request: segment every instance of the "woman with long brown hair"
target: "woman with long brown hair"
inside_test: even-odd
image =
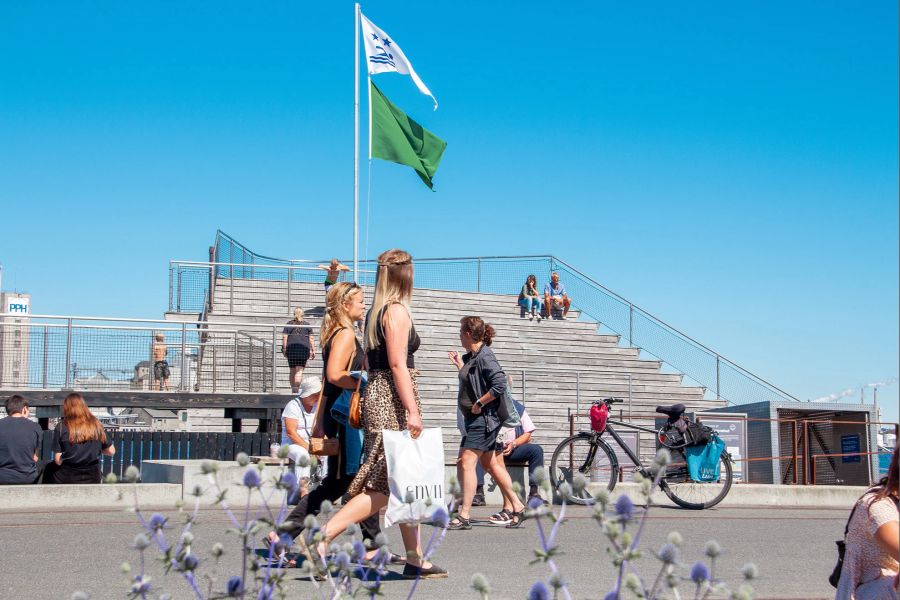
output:
[[[847,524],[845,556],[836,595],[836,600],[856,600],[897,599],[897,583],[900,570],[900,518],[898,514],[898,503],[900,496],[898,485],[898,447],[895,447],[886,476],[864,494],[856,503]]]
[[[64,398],[63,417],[54,431],[52,445],[54,460],[45,472],[45,483],[65,484],[88,483],[101,483],[100,458],[101,454],[111,456],[115,455],[115,448],[108,440],[102,424],[90,411],[81,394],[71,393]]]
[[[378,256],[374,300],[366,319],[367,354],[369,381],[362,400],[362,418],[365,436],[363,453],[366,459],[347,491],[354,497],[326,524],[324,548],[349,525],[378,514],[387,504],[390,495],[382,431],[386,429],[397,431],[408,429],[414,438],[419,436],[423,429],[414,358],[421,341],[412,322],[411,301],[413,285],[413,258],[404,250],[392,249]],[[447,571],[424,560],[419,538],[419,526],[414,524],[400,524],[401,534],[406,551],[407,564],[403,573],[407,577],[438,578],[447,576]]]

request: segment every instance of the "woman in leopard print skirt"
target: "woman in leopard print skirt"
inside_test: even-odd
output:
[[[423,427],[414,360],[414,354],[421,344],[411,318],[410,305],[413,283],[413,259],[405,250],[387,250],[379,256],[373,303],[366,320],[367,353],[369,380],[362,399],[362,420],[365,432],[364,445],[365,463],[361,466],[348,491],[354,497],[326,524],[324,548],[350,524],[361,521],[385,507],[390,496],[382,434],[383,428],[397,431],[408,429],[414,438],[420,435]],[[401,534],[406,551],[407,562],[403,576],[429,578],[447,577],[447,571],[423,560],[418,524],[400,524]]]

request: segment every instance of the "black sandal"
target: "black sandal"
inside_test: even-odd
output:
[[[524,519],[522,511],[516,512],[511,511],[506,513],[510,516],[510,522],[504,527],[508,528],[519,528],[522,523]]]
[[[447,530],[469,530],[472,528],[471,524],[470,519],[464,518],[460,516],[455,516],[448,525]]]

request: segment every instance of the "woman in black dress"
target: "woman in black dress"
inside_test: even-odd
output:
[[[322,398],[319,403],[311,434],[312,438],[336,438],[342,443],[338,455],[318,458],[327,460],[327,475],[318,487],[300,499],[280,530],[295,539],[304,531],[304,520],[308,514],[318,514],[323,501],[337,502],[346,493],[355,473],[348,473],[346,452],[343,441],[348,432],[347,427],[334,419],[331,414],[331,409],[344,390],[356,388],[357,379],[350,375],[350,371],[361,371],[364,364],[364,352],[355,334],[353,323],[362,320],[365,314],[364,292],[355,282],[340,282],[331,286],[326,297],[326,310],[320,334],[324,365]],[[380,530],[377,514],[360,522],[364,538],[373,541]],[[269,532],[268,539],[271,543],[278,540],[276,532]],[[391,556],[391,563],[403,562],[400,556]],[[358,455],[353,462],[360,463]],[[351,430],[350,435],[357,434]]]
[[[81,395],[75,392],[66,396],[63,406],[63,418],[54,431],[52,445],[55,460],[45,469],[44,482],[56,484],[100,483],[102,477],[100,467],[100,455],[114,456],[115,448],[108,440],[102,424],[90,411]]]

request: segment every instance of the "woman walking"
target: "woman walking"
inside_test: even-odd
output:
[[[364,362],[363,350],[354,332],[353,323],[363,318],[365,311],[363,291],[356,283],[342,282],[331,286],[326,298],[326,310],[320,335],[324,365],[323,374],[324,382],[321,399],[318,403],[312,431],[312,438],[338,438],[341,449],[337,455],[327,457],[327,474],[319,486],[301,498],[286,520],[287,524],[281,531],[295,539],[303,532],[306,515],[318,513],[324,500],[336,502],[345,494],[353,476],[348,474],[347,463],[352,462],[358,465],[361,456],[349,457],[343,440],[348,434],[347,428],[332,417],[331,410],[343,390],[356,388],[358,380],[349,373],[361,370]],[[372,541],[379,532],[378,516],[374,515],[370,519],[360,519],[364,538]],[[278,542],[278,534],[270,532],[268,538],[269,542]],[[399,557],[392,557],[391,562],[398,562]]]
[[[298,307],[293,312],[294,318],[286,324],[283,331],[281,352],[286,357],[290,370],[289,377],[292,393],[298,393],[304,369],[308,361],[315,358],[315,343],[311,328],[307,322],[303,320],[304,312],[302,308]]]
[[[898,486],[898,448],[895,447],[886,477],[882,478],[878,484],[867,491],[856,503],[847,524],[846,550],[835,600],[896,600],[898,596],[897,588],[900,551],[900,522],[898,518],[898,501],[900,497]]]
[[[475,315],[461,318],[460,341],[467,353],[460,358],[456,351],[448,354],[459,369],[459,382],[458,405],[463,415],[465,432],[462,439],[458,464],[459,477],[463,490],[463,499],[458,515],[450,522],[449,529],[471,529],[470,512],[477,482],[476,463],[480,462],[485,471],[489,472],[500,488],[505,504],[514,508],[500,518],[508,528],[516,528],[521,524],[524,505],[512,489],[512,482],[503,462],[502,449],[497,447],[497,439],[502,425],[497,408],[507,388],[507,378],[490,347],[495,333],[494,328]]]
[[[108,441],[103,425],[90,411],[81,394],[71,393],[64,398],[63,411],[63,418],[54,431],[52,445],[55,460],[45,469],[44,482],[56,484],[101,483],[100,455],[113,456],[116,448]]]
[[[536,317],[540,321],[542,317],[542,313],[543,305],[537,289],[536,276],[531,273],[526,279],[519,296],[519,303],[523,310],[523,317],[530,315],[531,321]]]
[[[365,463],[361,466],[348,491],[354,497],[326,524],[323,549],[349,525],[377,515],[387,504],[390,494],[382,433],[384,429],[400,431],[408,428],[413,438],[420,436],[423,427],[414,360],[414,354],[421,344],[412,321],[410,305],[413,285],[413,259],[406,251],[395,249],[379,254],[373,303],[366,320],[366,332],[369,379],[362,401],[362,419],[365,433],[364,448]],[[419,538],[419,527],[415,524],[400,524],[401,534],[406,551],[407,563],[403,573],[405,577],[439,578],[447,576],[447,571],[424,560]]]

